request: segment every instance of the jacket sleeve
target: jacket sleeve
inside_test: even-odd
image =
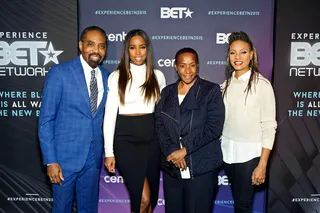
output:
[[[182,138],[182,141],[185,146],[187,151],[187,155],[192,153],[196,151],[200,148],[211,142],[215,141],[219,139],[222,133],[224,123],[225,115],[225,108],[220,90],[219,86],[215,85],[209,94],[207,106],[207,112],[205,124],[202,128],[195,129]]]
[[[168,132],[165,127],[161,117],[161,112],[163,103],[168,92],[168,88],[164,88],[161,93],[161,98],[158,104],[156,105],[155,110],[155,129],[158,139],[161,150],[164,155],[167,156],[173,152],[174,151],[178,150],[177,146],[176,145],[172,140]]]
[[[44,161],[44,165],[55,163],[57,162],[55,153],[54,144],[55,124],[62,93],[62,85],[61,76],[59,72],[59,67],[54,66],[49,72],[45,80],[44,88],[42,92],[42,101],[40,110],[40,114],[38,126],[38,134],[40,142],[41,149]]]

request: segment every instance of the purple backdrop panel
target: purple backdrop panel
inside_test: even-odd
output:
[[[154,61],[156,67],[164,73],[169,84],[175,81],[177,77],[173,67],[175,54],[179,49],[187,46],[193,48],[198,52],[200,60],[200,76],[217,83],[222,83],[224,79],[225,59],[228,45],[227,40],[228,34],[234,31],[245,31],[250,35],[257,48],[259,59],[260,69],[264,76],[271,80],[273,61],[273,19],[274,1],[265,1],[245,0],[241,1],[221,0],[205,0],[201,2],[180,0],[171,1],[167,0],[157,1],[134,1],[124,0],[112,1],[93,0],[89,1],[80,1],[79,8],[80,31],[90,25],[97,25],[105,29],[108,35],[109,43],[107,58],[104,62],[104,66],[111,71],[115,70],[119,63],[126,33],[131,29],[140,28],[146,31],[150,37],[153,45]],[[109,211],[119,213],[129,210],[129,198],[125,187],[119,174],[112,178],[102,169],[100,181],[100,199],[99,212]],[[219,191],[216,198],[214,209],[218,212],[233,213],[233,200],[227,178],[223,172],[219,176]],[[254,212],[265,212],[265,193],[263,189],[255,195]],[[158,204],[156,212],[163,213],[165,204],[161,187]]]
[[[115,175],[108,173],[102,164],[102,168],[100,178],[99,204],[99,212],[103,212],[107,209],[112,209],[112,212],[130,212],[130,201],[128,192],[124,183],[125,181],[121,175],[117,171]],[[160,178],[160,186],[158,203],[154,213],[160,213],[164,212],[164,205],[165,203],[163,195],[162,182],[162,175]]]

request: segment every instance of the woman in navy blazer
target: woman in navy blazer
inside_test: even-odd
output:
[[[225,116],[225,110],[219,86],[216,84],[202,79],[198,76],[199,62],[197,52],[191,48],[183,48],[176,53],[175,60],[175,65],[179,78],[177,82],[164,88],[161,93],[161,99],[159,103],[156,107],[156,129],[160,145],[163,155],[163,160],[164,194],[166,202],[166,213],[212,213],[214,191],[217,185],[217,178],[219,169],[222,164],[222,153],[219,139],[221,135]]]

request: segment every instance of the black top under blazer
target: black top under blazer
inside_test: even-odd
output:
[[[179,138],[182,138],[181,142],[187,151],[186,162],[192,177],[198,176],[214,170],[222,165],[223,160],[220,141],[225,117],[225,109],[219,85],[197,77],[196,81],[187,94],[179,107],[178,86],[180,80],[173,84],[169,85],[162,90],[161,95],[161,100],[156,106],[155,114],[156,118],[156,122],[155,127],[159,141],[160,147],[165,157],[174,151],[180,149]]]

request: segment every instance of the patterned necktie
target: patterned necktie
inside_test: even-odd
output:
[[[91,71],[90,88],[90,105],[92,114],[94,114],[97,109],[97,103],[98,93],[97,80],[95,76],[95,70],[93,70]]]

